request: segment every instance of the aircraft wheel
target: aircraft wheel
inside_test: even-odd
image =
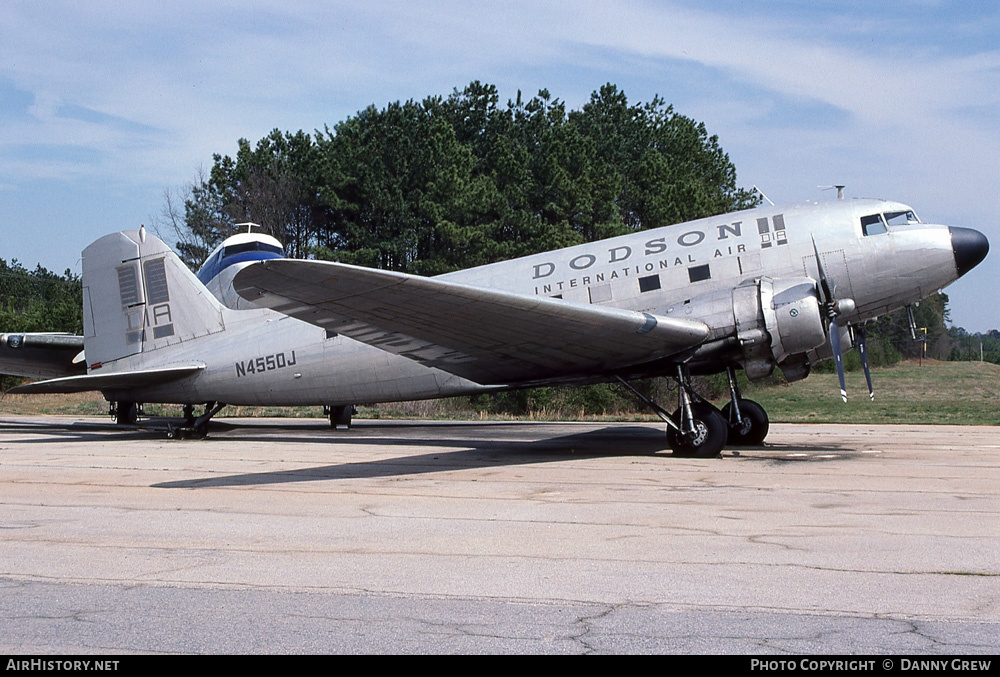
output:
[[[765,410],[756,402],[750,400],[740,399],[739,404],[739,409],[742,425],[731,423],[732,419],[730,415],[732,403],[728,403],[723,408],[721,414],[727,423],[729,432],[728,443],[739,446],[761,446],[769,430],[769,419]]]
[[[354,405],[343,405],[339,406],[333,406],[329,407],[329,418],[331,426],[335,429],[341,425],[349,429],[351,426],[352,416],[355,411]]]
[[[728,439],[728,427],[726,421],[716,408],[709,404],[700,402],[692,404],[692,413],[694,420],[695,433],[692,437],[681,433],[669,426],[667,432],[668,443],[676,456],[703,458],[714,458],[720,454]],[[680,426],[683,412],[679,409],[671,416],[674,423]]]
[[[138,416],[138,404],[135,402],[119,401],[116,406],[115,417],[115,422],[120,425],[133,425],[137,422]]]

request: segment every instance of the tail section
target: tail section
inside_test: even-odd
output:
[[[195,338],[225,330],[224,309],[165,243],[142,228],[138,231],[126,231],[101,237],[83,251],[83,288],[85,351],[89,371],[110,366],[115,361],[132,356],[152,357],[157,350]]]

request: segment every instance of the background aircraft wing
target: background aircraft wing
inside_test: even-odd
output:
[[[247,300],[346,336],[483,384],[517,384],[580,376],[597,375],[676,354],[704,342],[711,330],[701,321],[658,317],[645,313],[513,293],[430,278],[327,262],[292,260],[272,260],[248,266],[234,277],[233,288]]]
[[[83,357],[84,337],[69,334],[55,333],[0,333],[0,374],[38,378],[52,378],[84,373],[86,369],[85,361]]]

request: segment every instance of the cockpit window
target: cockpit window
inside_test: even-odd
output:
[[[258,241],[249,242],[228,246],[224,248],[223,255],[224,258],[230,256],[250,251],[259,251],[275,253],[283,256],[284,252],[282,248]]]
[[[865,216],[861,218],[861,222],[863,233],[867,236],[887,233],[887,228],[882,218],[881,214],[875,214],[873,215]]]
[[[903,225],[915,223],[919,223],[918,219],[913,211],[903,211],[899,212],[884,213],[884,216],[886,221],[889,226]]]

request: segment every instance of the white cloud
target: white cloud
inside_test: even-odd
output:
[[[213,152],[232,153],[240,136],[256,140],[275,127],[292,131],[334,124],[367,105],[449,92],[475,79],[498,84],[503,99],[544,86],[575,108],[606,81],[616,82],[634,100],[661,93],[683,113],[706,122],[736,162],[742,179],[789,199],[816,197],[815,185],[846,180],[850,194],[880,194],[912,201],[920,212],[982,225],[995,241],[1000,147],[996,121],[1000,107],[1000,51],[988,35],[996,20],[965,16],[933,3],[905,13],[860,3],[816,8],[811,4],[731,3],[709,11],[694,3],[600,2],[386,2],[230,2],[226,3],[8,2],[0,4],[0,79],[35,97],[27,114],[9,110],[0,120],[1,183],[16,187],[20,177],[82,181],[135,192],[185,184]]]

